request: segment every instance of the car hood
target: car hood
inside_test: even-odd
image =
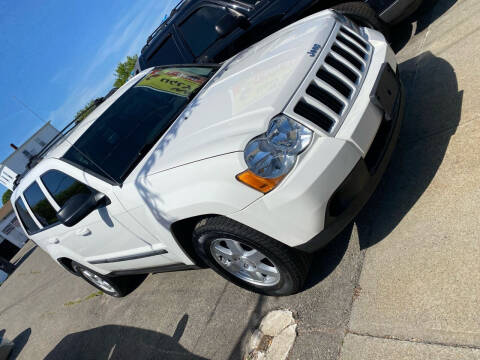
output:
[[[225,62],[216,74],[179,117],[159,142],[154,150],[154,159],[150,159],[148,173],[154,173],[196,161],[224,154],[243,150],[250,139],[264,132],[267,128],[269,121],[283,110],[315,61],[321,50],[311,51],[313,47],[322,49],[335,25],[336,15],[328,10],[304,19],[277,32]]]

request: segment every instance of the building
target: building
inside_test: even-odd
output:
[[[15,214],[10,201],[8,201],[0,210],[0,256],[8,260],[11,259],[26,242],[28,239],[23,231]]]
[[[60,132],[48,122],[42,127],[25,142],[21,146],[11,145],[14,150],[15,151],[0,164],[0,183],[9,189],[13,190],[15,178],[26,170],[27,165],[32,157],[40,152],[43,147]]]

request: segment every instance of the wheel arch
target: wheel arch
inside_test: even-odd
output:
[[[72,260],[68,258],[64,257],[60,257],[62,258],[58,258],[57,261],[63,268],[72,274],[76,276],[78,276],[77,272],[73,269]]]
[[[206,265],[199,257],[196,253],[193,247],[192,237],[194,229],[198,222],[205,218],[209,217],[213,217],[222,216],[217,214],[203,214],[179,220],[171,224],[170,230],[174,238],[178,245],[183,251],[192,261],[196,265],[202,267],[206,267]]]

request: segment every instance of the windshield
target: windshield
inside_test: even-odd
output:
[[[112,104],[85,132],[65,154],[64,159],[81,167],[94,172],[102,177],[119,183],[123,182],[128,175],[143,157],[154,145],[189,102],[195,93],[199,91],[212,75],[217,68],[212,66],[200,66],[196,67],[180,67],[156,68],[150,72]]]

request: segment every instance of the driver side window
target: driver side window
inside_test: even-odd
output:
[[[58,223],[58,219],[55,210],[47,199],[45,195],[42,191],[37,182],[33,182],[24,192],[24,197],[27,203],[34,215],[43,227],[48,227],[54,225]]]
[[[54,199],[60,207],[63,207],[67,200],[73,196],[78,194],[85,193],[89,194],[93,192],[91,188],[86,185],[67,175],[57,170],[50,170],[41,176],[41,180],[50,194]]]

